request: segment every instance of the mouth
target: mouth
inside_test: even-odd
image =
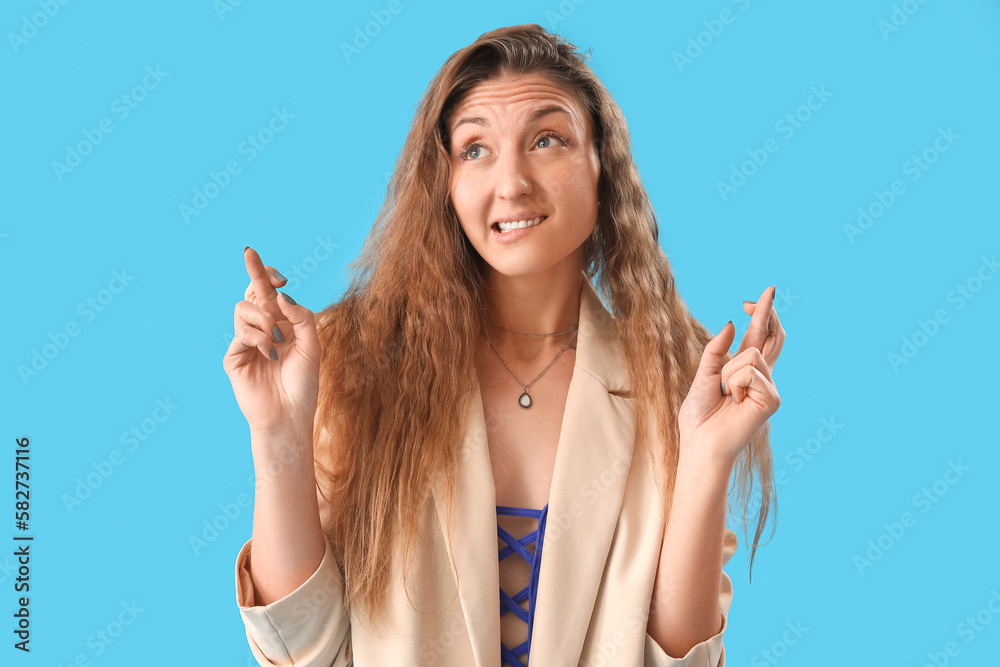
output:
[[[498,234],[503,235],[521,229],[525,229],[537,226],[549,216],[541,215],[536,217],[513,221],[497,222],[493,223],[491,229]]]

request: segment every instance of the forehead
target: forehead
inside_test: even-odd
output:
[[[449,128],[453,130],[461,120],[472,116],[489,118],[494,117],[508,120],[528,113],[540,106],[558,105],[566,108],[574,122],[586,124],[587,120],[586,113],[574,93],[565,86],[558,84],[539,74],[506,75],[505,76],[481,82],[471,89],[456,106],[449,120]]]

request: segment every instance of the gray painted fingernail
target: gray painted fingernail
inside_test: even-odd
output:
[[[273,271],[273,275],[280,281],[284,281],[288,280],[276,269]]]
[[[270,356],[272,360],[278,360],[278,356],[276,351],[273,345],[270,349]]]
[[[291,297],[287,294],[279,291],[279,293],[285,300],[293,305],[298,305],[296,301]]]
[[[721,388],[722,396],[726,396],[726,389],[724,381],[720,380],[720,384]]]
[[[275,339],[279,343],[284,343],[285,341],[282,333],[277,325],[273,328],[272,333]]]

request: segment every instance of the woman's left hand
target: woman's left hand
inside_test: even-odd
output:
[[[774,290],[772,286],[764,291],[757,303],[744,302],[744,308],[752,317],[747,331],[736,354],[726,363],[724,357],[735,338],[735,328],[730,321],[706,346],[690,390],[680,409],[678,419],[681,455],[699,453],[708,455],[712,460],[731,466],[753,436],[780,405],[780,398],[772,378],[773,369],[786,336],[773,306]]]

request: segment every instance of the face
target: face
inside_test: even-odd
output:
[[[600,169],[591,119],[571,92],[538,74],[505,77],[480,83],[465,96],[449,118],[451,174],[449,189],[451,200],[466,236],[495,274],[512,277],[525,276],[553,270],[579,271],[582,266],[582,245],[594,229],[597,216],[597,188]]]

